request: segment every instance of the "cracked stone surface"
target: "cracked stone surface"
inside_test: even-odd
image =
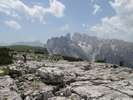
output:
[[[131,68],[125,67],[121,67],[116,65],[101,63],[91,63],[86,61],[78,62],[74,62],[60,61],[56,63],[52,63],[47,61],[36,62],[38,61],[29,61],[25,64],[21,64],[15,63],[11,65],[8,66],[10,70],[11,73],[7,76],[1,76],[0,79],[0,100],[5,100],[7,99],[3,99],[5,96],[9,98],[7,100],[133,100],[133,69]]]
[[[8,76],[2,76],[4,77],[0,77],[0,100],[22,100],[22,98],[20,96],[17,92],[17,90],[18,90],[16,85],[13,79]]]

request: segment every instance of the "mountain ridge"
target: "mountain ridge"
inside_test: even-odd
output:
[[[70,34],[68,34],[65,36],[58,37],[52,38],[47,41],[47,47],[48,51],[52,54],[60,54],[75,57],[81,58],[85,60],[97,61],[98,60],[107,60],[104,62],[115,64],[120,64],[120,62],[121,62],[125,63],[122,65],[131,67],[133,64],[132,60],[133,58],[133,43],[124,41],[123,40],[111,39],[103,39],[92,36],[89,36],[86,34],[75,33],[73,36],[70,36]]]

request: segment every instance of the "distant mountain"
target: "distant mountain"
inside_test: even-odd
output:
[[[8,46],[10,44],[6,43],[0,43],[0,46]]]
[[[133,66],[133,43],[127,42],[121,40],[111,39],[113,40],[100,39],[96,37],[85,35],[87,34],[83,34],[75,33],[72,37],[68,34],[65,36],[58,37],[52,38],[47,41],[47,47],[48,51],[52,54],[61,54],[66,56],[70,56],[84,59],[85,60],[95,61],[102,60],[106,61],[108,63],[116,64],[120,64],[120,63],[125,66],[129,66],[129,67]]]
[[[18,42],[11,44],[14,45],[24,45],[36,47],[44,47],[45,45],[39,41],[32,41],[30,42]]]

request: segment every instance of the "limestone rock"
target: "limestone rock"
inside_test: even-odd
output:
[[[64,75],[62,71],[57,69],[58,68],[47,68],[41,67],[43,68],[38,69],[38,73],[45,83],[50,84],[59,84],[63,83]]]
[[[17,89],[16,84],[15,84],[13,79],[12,79],[8,76],[2,76],[4,77],[0,77],[0,100],[22,100],[20,96],[17,92]]]

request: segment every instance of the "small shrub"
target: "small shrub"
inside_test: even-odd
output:
[[[66,56],[62,56],[63,60],[66,60],[71,62],[78,61],[83,61],[83,59],[74,57]]]
[[[120,61],[119,65],[122,66],[124,66],[124,61]]]
[[[0,76],[9,75],[9,69],[7,68],[1,68],[0,71]]]
[[[46,48],[38,47],[34,48],[33,49],[34,53],[37,54],[49,54]]]
[[[106,60],[97,60],[94,62],[101,63],[106,63]]]
[[[53,54],[55,55],[50,55],[48,58],[49,61],[54,63],[58,62],[58,61],[63,59],[61,55]]]

